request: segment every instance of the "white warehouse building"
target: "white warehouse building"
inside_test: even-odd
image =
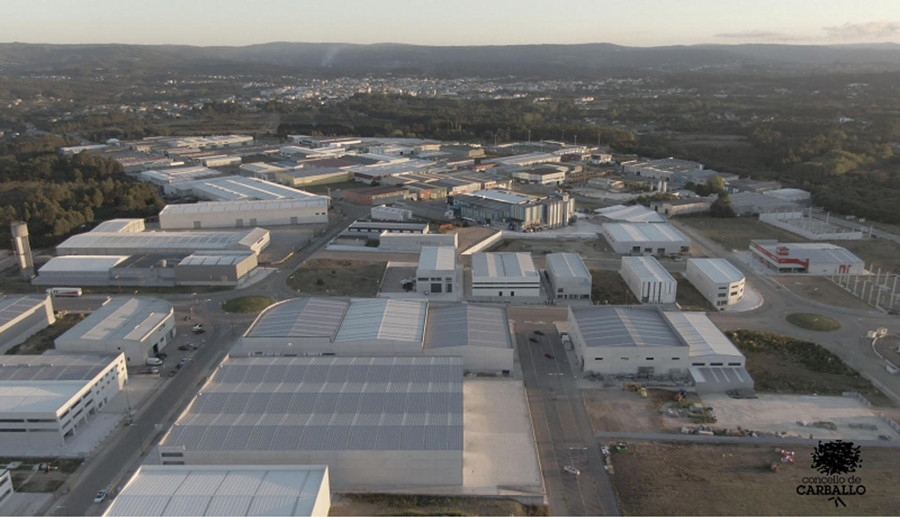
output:
[[[57,350],[70,353],[111,354],[115,355],[124,354],[126,363],[132,366],[143,365],[148,357],[154,356],[165,348],[176,334],[173,306],[163,299],[128,297],[114,297],[83,320],[57,338],[54,343]]]
[[[159,214],[160,227],[164,230],[187,229],[233,228],[321,223],[327,223],[329,201],[327,197],[310,194],[303,198],[268,200],[246,200],[167,205]]]
[[[775,240],[751,240],[750,249],[754,257],[771,269],[779,273],[805,273],[813,275],[838,275],[849,274],[860,275],[865,273],[865,264],[863,260],[845,248],[828,243],[779,243]]]
[[[423,295],[458,292],[458,277],[456,255],[456,249],[452,246],[423,246],[420,253],[416,274],[416,292]]]
[[[657,304],[670,304],[676,302],[677,282],[673,276],[652,256],[626,256],[621,258],[620,274],[628,287],[635,295],[640,303]]]
[[[229,357],[218,368],[159,443],[160,461],[189,465],[328,465],[331,486],[341,491],[378,491],[462,486],[463,480],[463,365],[459,357]]]
[[[56,322],[51,298],[47,295],[13,295],[11,296],[0,296],[0,355],[8,349],[23,342],[32,335]]]
[[[553,298],[560,300],[591,300],[592,275],[585,265],[580,255],[576,253],[552,253],[546,255],[546,271]]]
[[[623,255],[664,255],[690,252],[690,242],[688,238],[668,223],[604,223],[602,227],[602,234],[616,253]]]
[[[114,356],[30,355],[0,355],[0,429],[3,433],[3,441],[0,445],[6,455],[16,455],[18,443],[30,450],[45,448],[49,451],[56,450],[78,433],[78,429],[117,395],[128,379],[124,355],[118,354]]]
[[[541,297],[541,279],[529,253],[520,253],[505,252],[501,253],[472,253],[472,296],[498,298],[533,297]]]
[[[307,517],[328,517],[331,501],[328,467],[324,465],[245,465],[186,466],[168,465],[141,465],[112,501],[102,516],[169,515],[212,516],[260,516],[273,515]]]
[[[123,231],[117,232],[99,231],[99,225],[95,230],[70,237],[56,247],[57,255],[104,255],[113,256],[147,254],[188,254],[198,251],[248,250],[258,254],[270,244],[270,231],[260,228],[254,228],[224,232],[226,231],[173,231],[165,232]]]
[[[743,298],[745,286],[745,279],[744,274],[724,258],[692,258],[687,260],[685,278],[713,305],[718,309],[723,309],[727,306],[740,302]]]

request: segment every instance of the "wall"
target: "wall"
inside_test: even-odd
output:
[[[230,228],[240,228],[261,226],[324,223],[328,223],[327,206],[325,202],[316,206],[305,206],[305,201],[298,205],[291,206],[290,200],[281,200],[277,203],[256,204],[244,201],[236,202],[235,209],[221,212],[175,213],[169,214],[164,211],[160,212],[160,228],[164,230],[185,229]]]
[[[625,282],[641,303],[657,304],[676,303],[677,285],[677,281],[644,280],[623,260],[620,273]]]
[[[730,283],[716,283],[693,261],[689,259],[686,266],[685,277],[712,305],[718,308],[722,308],[726,306],[735,304],[742,300],[745,286],[745,279]]]
[[[458,237],[456,233],[448,234],[410,234],[388,233],[386,234],[381,234],[379,240],[379,249],[383,249],[400,252],[420,252],[423,246],[457,246]]]

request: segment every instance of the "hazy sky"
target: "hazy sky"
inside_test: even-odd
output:
[[[40,43],[99,43],[239,45],[277,41],[372,43],[390,42],[429,45],[457,45],[609,42],[623,45],[644,46],[707,43],[781,43],[818,44],[900,41],[900,0],[430,0],[3,0],[0,4],[0,41]]]

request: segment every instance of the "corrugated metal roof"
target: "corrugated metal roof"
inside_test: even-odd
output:
[[[181,189],[189,188],[198,196],[214,201],[257,200],[300,199],[311,197],[321,197],[301,190],[252,177],[236,176],[228,176],[217,178],[206,179],[179,185]]]
[[[188,251],[205,250],[250,249],[253,244],[269,232],[259,227],[245,230],[220,232],[202,231],[128,232],[130,233],[89,232],[72,236],[57,246],[57,253],[65,255],[72,249],[112,249],[126,251],[173,249]]]
[[[539,199],[538,198],[503,190],[493,189],[477,190],[470,195],[508,204],[513,204],[518,205]]]
[[[327,466],[276,465],[256,466],[171,466],[143,465],[132,477],[111,504],[105,515],[150,515],[231,516],[282,515],[297,516],[310,515],[322,486],[327,480]]]
[[[169,184],[173,183],[197,180],[203,178],[220,175],[220,172],[203,166],[191,166],[187,167],[181,167],[142,171],[140,174],[140,180],[151,182],[158,184]]]
[[[585,280],[590,282],[592,277],[579,254],[575,253],[552,253],[546,255],[547,271],[558,278],[572,278]]]
[[[777,252],[779,248],[786,248],[789,254],[779,258],[785,258],[808,259],[813,262],[825,263],[848,264],[864,264],[864,261],[848,250],[839,246],[828,243],[775,243],[771,244],[759,244],[759,246],[765,249],[774,255],[778,256]]]
[[[482,306],[468,304],[440,307],[433,307],[429,309],[425,348],[442,348],[462,346],[471,346],[508,349],[512,347],[512,343],[506,311],[504,307]]]
[[[5,330],[6,326],[41,307],[48,301],[48,295],[24,295],[20,296],[0,296],[0,330]]]
[[[603,307],[570,308],[587,347],[678,347],[686,345],[677,335],[659,310],[653,308],[631,307]]]
[[[55,381],[50,383],[30,381],[0,381],[0,414],[12,412],[17,413],[55,413],[91,381],[72,381]]]
[[[690,242],[682,233],[668,223],[604,223],[603,227],[608,235],[618,242],[667,242],[682,243],[687,246]]]
[[[626,256],[622,258],[622,267],[630,269],[633,272],[643,281],[648,281],[678,283],[670,273],[659,263],[657,259],[651,256]]]
[[[179,263],[179,267],[196,266],[231,265],[237,265],[253,256],[253,252],[240,253],[220,254],[210,253],[196,253],[182,259]]]
[[[461,450],[463,421],[462,360],[457,357],[252,357],[227,359],[162,441],[162,446],[182,446],[189,450],[353,450],[374,449],[397,450]]]
[[[539,282],[539,276],[531,257],[530,253],[516,252],[503,252],[499,253],[473,253],[472,258],[472,278],[511,277],[527,277]]]
[[[353,299],[344,317],[334,341],[339,342],[345,342],[381,339],[414,342],[421,343],[423,339],[427,302],[391,299]]]
[[[594,211],[595,213],[612,220],[631,222],[654,223],[666,221],[666,218],[660,214],[640,204],[631,206],[617,205],[598,209]]]
[[[432,271],[438,270],[443,271],[452,271],[456,269],[456,249],[452,246],[423,246],[420,252],[418,265],[418,269]]]
[[[116,358],[112,356],[89,355],[0,355],[0,381],[67,381],[71,380],[86,381],[92,380],[110,364]]]
[[[38,270],[38,275],[42,274],[60,272],[70,273],[74,272],[91,273],[106,273],[112,268],[129,258],[129,255],[94,255],[92,256],[65,256],[52,258],[47,262]]]
[[[74,339],[100,341],[123,340],[141,341],[173,314],[172,304],[164,300],[152,298],[120,297],[114,297],[83,320],[60,336],[56,341],[63,342]]]
[[[744,274],[727,260],[723,258],[690,258],[686,263],[695,265],[698,271],[705,275],[715,284],[728,284],[744,280]]]
[[[333,339],[350,304],[348,300],[325,298],[299,298],[278,303],[267,308],[257,319],[244,335],[248,337],[312,337],[319,336]]]
[[[698,312],[664,312],[665,317],[690,347],[690,354],[692,358],[710,355],[716,355],[733,356],[739,358],[743,358],[742,354],[730,340],[722,333],[704,313]]]
[[[223,213],[235,211],[292,210],[302,208],[314,207],[327,208],[328,204],[328,198],[321,196],[312,196],[300,199],[253,200],[245,200],[204,202],[185,204],[166,205],[159,215],[203,214],[216,213]]]

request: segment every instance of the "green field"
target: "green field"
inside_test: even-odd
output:
[[[682,275],[677,273],[672,275],[676,279],[677,283],[676,301],[682,310],[689,311],[716,311],[715,307]]]
[[[795,326],[809,330],[820,331],[832,331],[840,329],[842,325],[838,321],[828,317],[820,315],[808,313],[793,313],[786,316],[786,320]]]
[[[387,264],[386,262],[371,262],[344,260],[320,259],[314,259],[308,261],[291,275],[287,282],[290,287],[297,290],[304,296],[347,296],[370,297],[376,296]]]
[[[793,233],[771,226],[752,217],[728,218],[716,218],[704,215],[689,215],[691,216],[680,217],[679,221],[698,230],[707,237],[713,240],[729,250],[746,251],[749,247],[750,241],[757,239],[775,239],[781,242],[808,242],[807,240]]]
[[[253,313],[261,311],[275,302],[272,298],[261,296],[246,296],[232,299],[227,301],[222,304],[222,310],[226,312],[237,313]]]
[[[639,301],[627,286],[617,271],[597,270],[590,270],[592,277],[592,282],[591,299],[594,304],[605,305],[624,305],[639,304]]]
[[[86,317],[84,314],[67,314],[56,318],[56,322],[33,335],[21,344],[12,347],[6,351],[6,355],[39,355],[54,347],[54,340]]]

